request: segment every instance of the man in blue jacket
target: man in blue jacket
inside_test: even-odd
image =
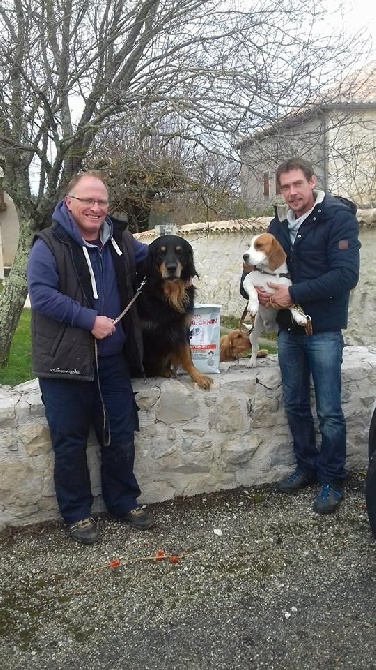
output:
[[[68,185],[66,197],[55,207],[52,226],[35,236],[28,263],[28,287],[32,311],[32,350],[33,370],[38,378],[55,456],[54,477],[58,506],[71,538],[85,544],[93,544],[99,537],[98,525],[91,516],[92,496],[86,453],[89,430],[93,424],[101,450],[101,478],[103,498],[108,511],[114,516],[139,529],[148,529],[154,524],[151,516],[136,504],[140,491],[134,472],[134,433],[138,428],[137,411],[130,379],[130,364],[139,371],[142,367],[142,343],[135,306],[130,308],[124,319],[115,324],[114,320],[130,302],[136,291],[136,265],[146,257],[148,246],[139,242],[127,231],[118,229],[117,222],[108,216],[108,191],[101,175],[95,172],[86,172],[75,176]]]
[[[271,221],[268,231],[276,237],[285,250],[292,283],[289,287],[268,283],[275,291],[272,301],[282,308],[278,314],[278,356],[282,379],[285,409],[293,440],[293,447],[297,465],[294,471],[277,483],[281,492],[292,493],[316,481],[320,486],[312,509],[321,514],[332,513],[337,509],[343,496],[343,485],[346,478],[346,426],[341,404],[341,369],[343,349],[342,329],[347,328],[349,294],[359,280],[359,255],[358,224],[355,216],[356,206],[352,203],[316,189],[316,179],[312,166],[302,158],[292,158],[283,162],[277,169],[276,178],[281,193],[288,207],[286,218],[281,221],[277,216]],[[298,303],[311,319],[313,335],[309,335],[300,327],[293,324],[288,307]],[[317,448],[314,421],[311,410],[310,376],[314,385],[319,430],[321,434],[321,446]],[[260,303],[267,306],[271,294],[260,288],[258,294]]]

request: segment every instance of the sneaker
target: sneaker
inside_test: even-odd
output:
[[[333,486],[329,484],[325,484],[320,486],[321,487],[313,505],[313,510],[320,514],[329,514],[335,512],[339,506],[343,497],[343,492],[342,488]]]
[[[145,530],[149,529],[154,526],[154,521],[153,517],[149,514],[141,507],[137,507],[120,516],[120,519],[128,523],[133,527],[141,530]]]
[[[293,472],[281,479],[277,484],[277,488],[280,492],[289,493],[293,493],[315,482],[313,475],[311,477],[303,472],[297,467]]]
[[[69,525],[68,529],[68,533],[71,538],[75,540],[84,544],[93,544],[98,540],[99,536],[99,530],[96,523],[93,518],[86,518],[73,523]]]

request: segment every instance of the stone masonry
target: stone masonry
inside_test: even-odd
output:
[[[211,392],[198,390],[185,375],[168,381],[160,378],[134,381],[140,421],[140,431],[137,435],[136,456],[136,472],[142,491],[141,502],[154,502],[235,487],[256,485],[275,481],[293,466],[293,458],[290,437],[282,405],[281,382],[276,356],[270,356],[253,369],[249,367],[249,360],[221,364],[221,372],[215,376]],[[53,481],[53,455],[37,382],[33,380],[13,388],[0,386],[0,526],[26,524],[58,517]],[[343,405],[348,427],[348,469],[364,469],[367,464],[367,445],[369,421],[376,388],[376,348],[345,347],[343,370]],[[99,449],[92,439],[88,451],[95,503],[94,511],[103,510],[99,478]]]

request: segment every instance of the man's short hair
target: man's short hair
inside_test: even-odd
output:
[[[87,176],[96,178],[102,182],[106,188],[108,187],[104,175],[100,171],[92,170],[87,170],[89,171],[80,172],[74,175],[69,182],[65,190],[67,196],[73,190],[82,178]]]
[[[284,173],[288,172],[292,170],[299,169],[301,170],[308,181],[315,175],[314,170],[311,164],[306,160],[302,158],[298,157],[293,157],[288,159],[281,163],[278,167],[276,171],[276,179],[279,186],[280,184],[280,175]]]

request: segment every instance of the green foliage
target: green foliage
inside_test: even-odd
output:
[[[269,353],[273,354],[277,352],[277,345],[276,338],[277,336],[275,332],[262,333],[262,339],[260,342],[260,348],[267,349]],[[221,336],[227,333],[231,330],[235,329],[239,327],[239,317],[231,316],[221,315],[220,322],[221,320]],[[240,357],[249,357],[249,353],[246,353]]]
[[[243,199],[239,197],[240,198],[234,199],[228,203],[227,207],[231,210],[229,218],[241,219],[245,218],[274,217],[274,207],[270,205],[263,207],[256,207],[251,205],[247,205]]]
[[[31,314],[30,309],[24,309],[22,313],[14,336],[12,341],[9,358],[6,364],[0,368],[0,384],[14,386],[20,383],[33,379],[31,364],[31,341],[30,320]]]

